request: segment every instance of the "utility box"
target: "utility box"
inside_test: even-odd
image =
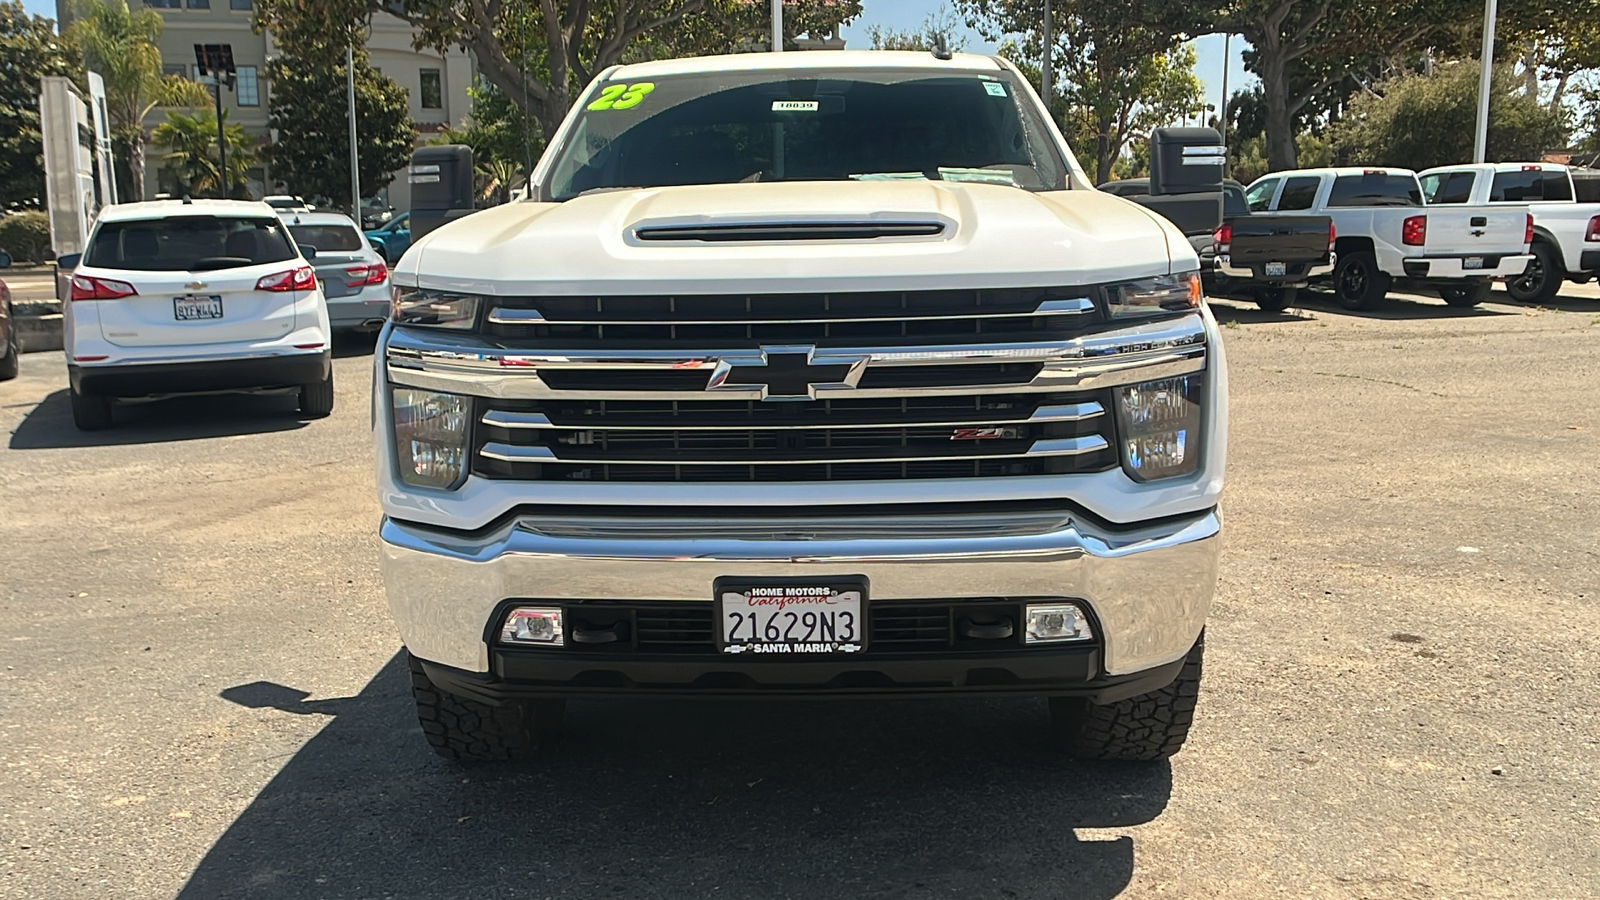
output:
[[[476,208],[472,149],[464,145],[446,145],[419,148],[413,153],[407,177],[412,196],[410,226],[413,242],[447,222],[470,215]]]

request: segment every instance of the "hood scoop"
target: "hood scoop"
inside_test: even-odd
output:
[[[642,226],[632,230],[637,241],[648,243],[689,242],[710,243],[757,243],[780,242],[860,241],[888,238],[928,238],[940,236],[945,230],[945,223],[937,221],[909,221],[899,222],[877,221],[810,221],[790,223],[695,224]]]

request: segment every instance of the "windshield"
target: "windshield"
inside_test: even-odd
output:
[[[202,271],[287,261],[297,258],[298,253],[287,238],[282,222],[275,218],[218,216],[184,216],[151,219],[104,222],[98,226],[84,261],[87,266],[142,271]]]
[[[1009,72],[941,74],[887,70],[831,70],[805,73],[745,72],[709,73],[600,84],[559,149],[544,192],[546,199],[565,200],[589,191],[640,187],[785,181],[936,180],[994,183],[1034,190],[1064,190],[1068,168],[1030,102],[1022,102]]]
[[[358,252],[364,248],[366,242],[353,226],[335,225],[290,225],[289,230],[298,245],[315,247],[319,253],[350,252]]]

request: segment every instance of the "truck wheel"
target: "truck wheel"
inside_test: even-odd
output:
[[[1391,277],[1378,268],[1374,254],[1367,251],[1356,251],[1340,255],[1333,277],[1337,300],[1343,308],[1354,311],[1372,309],[1386,297],[1392,281]]]
[[[503,761],[531,757],[558,734],[564,713],[564,700],[515,702],[494,706],[453,695],[434,686],[417,659],[407,652],[413,694],[420,725],[429,744],[441,756],[464,763]]]
[[[1442,298],[1450,306],[1460,308],[1469,308],[1477,306],[1490,298],[1492,290],[1492,282],[1488,279],[1476,279],[1464,286],[1443,286],[1438,289]]]
[[[70,389],[71,406],[74,423],[79,430],[86,431],[105,430],[113,425],[110,399],[106,396],[81,394],[76,389]]]
[[[329,415],[334,407],[334,384],[331,370],[324,381],[302,385],[300,389],[298,405],[301,412],[305,416],[319,418]]]
[[[1171,684],[1159,690],[1105,705],[1095,704],[1083,698],[1051,697],[1049,703],[1052,720],[1056,731],[1070,753],[1079,758],[1133,761],[1151,761],[1170,758],[1182,748],[1192,724],[1201,679],[1204,638],[1203,634],[1190,651],[1178,676]]]
[[[1565,277],[1564,268],[1551,245],[1542,241],[1531,244],[1530,251],[1533,257],[1522,274],[1507,280],[1507,290],[1511,297],[1519,303],[1540,304],[1548,302],[1556,296]]]
[[[1294,287],[1279,287],[1277,288],[1262,288],[1256,292],[1255,299],[1259,308],[1267,312],[1281,312],[1294,305],[1297,297],[1298,289]]]

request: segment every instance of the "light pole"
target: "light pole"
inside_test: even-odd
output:
[[[360,209],[360,185],[358,151],[358,136],[355,99],[355,85],[353,61],[353,48],[347,45],[346,52],[347,84],[347,93],[349,125],[350,173],[352,196],[352,219],[359,224],[361,220]]]
[[[1227,107],[1229,102],[1228,87],[1228,79],[1230,63],[1230,53],[1231,33],[1224,36],[1223,70],[1221,85],[1221,106],[1222,112],[1220,129],[1225,158],[1228,144],[1228,116]]]
[[[1050,0],[1045,0],[1042,35],[1041,92],[1047,110],[1051,109],[1053,53],[1053,12]]]
[[[782,0],[771,0],[772,40],[771,51],[780,52],[784,49],[783,42],[783,23]]]
[[[230,89],[234,89],[236,69],[230,44],[193,44],[198,74],[203,77],[210,75],[215,88],[215,105],[217,122],[219,157],[219,196],[224,199],[228,198],[231,188],[226,162],[226,141],[222,103],[222,92],[225,85]]]
[[[1482,48],[1480,59],[1481,66],[1477,118],[1474,148],[1474,163],[1482,163],[1486,161],[1486,150],[1490,95],[1492,83],[1493,50],[1497,11],[1497,0],[1486,0]]]

